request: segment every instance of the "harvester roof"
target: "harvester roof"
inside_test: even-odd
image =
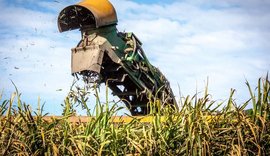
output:
[[[97,28],[110,25],[117,24],[117,17],[116,12],[112,4],[107,0],[85,0],[75,5],[71,5],[63,9],[60,13],[58,17],[58,27],[60,32],[62,32],[77,29],[86,27],[90,27]]]

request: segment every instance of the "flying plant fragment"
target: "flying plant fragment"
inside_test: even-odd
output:
[[[62,32],[76,29],[80,29],[82,38],[77,47],[72,49],[72,58],[71,62],[72,74],[79,74],[90,78],[98,74],[101,83],[108,81],[108,87],[112,90],[112,94],[118,96],[126,105],[130,110],[132,115],[146,115],[150,111],[148,103],[150,98],[158,97],[162,105],[174,105],[175,108],[178,109],[174,96],[168,81],[158,68],[151,65],[146,56],[142,48],[142,44],[138,38],[132,33],[118,32],[116,28],[117,22],[117,16],[114,8],[110,2],[106,0],[85,0],[75,5],[68,6],[61,11],[58,17],[58,27],[60,32]]]

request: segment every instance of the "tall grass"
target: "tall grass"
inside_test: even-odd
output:
[[[9,100],[5,100],[0,106],[0,112],[1,116],[0,125],[0,149],[1,155],[112,155],[209,155],[270,155],[270,124],[269,120],[270,86],[270,82],[267,73],[267,77],[258,79],[258,87],[253,91],[248,82],[246,82],[248,90],[250,91],[250,98],[242,106],[237,106],[234,101],[233,96],[235,90],[231,90],[229,100],[218,103],[212,100],[206,85],[205,93],[201,98],[199,94],[192,96],[183,97],[179,100],[182,105],[179,110],[173,109],[169,106],[165,106],[157,99],[148,103],[150,106],[149,122],[145,123],[141,118],[135,118],[129,122],[112,123],[113,119],[118,111],[125,108],[117,107],[118,102],[114,102],[110,108],[108,99],[104,105],[99,101],[97,89],[93,86],[97,100],[96,106],[94,111],[91,113],[86,104],[87,98],[87,89],[73,88],[65,99],[63,107],[63,116],[59,120],[52,116],[52,121],[48,121],[44,119],[43,106],[38,99],[38,106],[37,110],[32,110],[30,106],[22,102],[17,89]],[[73,106],[79,103],[82,104],[90,117],[88,122],[69,123],[69,118],[76,115]],[[248,113],[245,109],[249,103],[252,103],[253,107]],[[3,90],[0,96],[1,101]],[[18,101],[14,104],[16,98]],[[95,117],[91,116],[96,113]]]

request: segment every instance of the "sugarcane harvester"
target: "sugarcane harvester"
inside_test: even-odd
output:
[[[177,110],[178,108],[172,91],[168,81],[158,68],[151,65],[143,50],[141,41],[136,37],[134,33],[118,32],[116,26],[118,21],[115,9],[109,1],[105,0],[85,0],[75,5],[68,6],[61,11],[58,17],[58,27],[60,32],[63,32],[78,29],[81,31],[81,40],[76,47],[72,49],[71,66],[72,74],[78,74],[90,79],[98,75],[100,83],[107,83],[109,88],[112,90],[112,94],[119,97],[126,105],[129,108],[132,115],[145,115],[149,113],[149,98],[157,98],[163,106],[166,105],[173,105]]]

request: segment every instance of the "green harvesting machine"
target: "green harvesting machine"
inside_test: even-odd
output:
[[[150,64],[143,50],[141,41],[136,37],[134,33],[118,32],[116,26],[118,21],[115,9],[109,1],[105,0],[85,0],[75,5],[71,5],[63,9],[58,16],[58,27],[60,32],[78,29],[81,31],[81,38],[82,38],[76,47],[72,49],[71,68],[73,75],[78,74],[89,79],[93,79],[93,77],[98,77],[99,83],[107,83],[113,94],[123,100],[133,116],[144,115],[149,114],[149,98],[156,98],[162,106],[170,105],[177,109],[178,107],[168,80],[164,76],[159,69]]]

